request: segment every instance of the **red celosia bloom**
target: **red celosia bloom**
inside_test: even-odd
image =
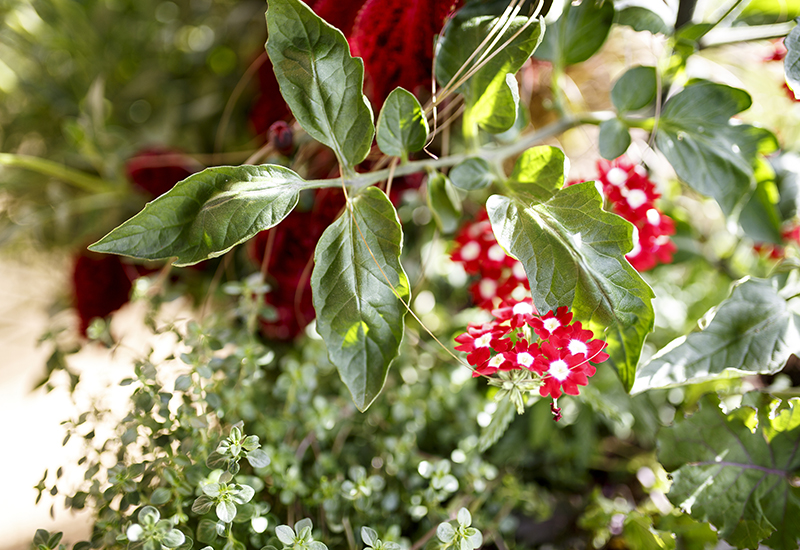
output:
[[[419,86],[430,87],[433,58],[434,40],[442,28],[447,17],[461,1],[458,0],[367,0],[359,12],[349,41],[354,55],[363,58],[367,77],[367,92],[377,111],[394,88],[400,86],[412,92]]]
[[[72,277],[74,306],[79,316],[80,322],[80,331],[84,336],[92,320],[97,317],[105,318],[128,302],[133,280],[138,276],[134,268],[129,268],[122,263],[120,257],[115,255],[98,255],[85,251],[76,258]]]
[[[186,178],[196,171],[195,167],[189,159],[177,150],[164,147],[151,147],[141,150],[128,160],[125,167],[129,180],[142,190],[155,197],[159,196],[167,192],[178,182]]]
[[[568,333],[570,324],[572,320],[573,315],[565,305],[557,309],[556,312],[551,311],[541,317],[534,317],[529,323],[539,337],[543,339],[547,339],[553,336],[559,337]]]

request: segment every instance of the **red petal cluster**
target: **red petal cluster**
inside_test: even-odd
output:
[[[767,243],[756,243],[753,247],[758,254],[768,255],[770,259],[778,260],[784,258],[786,253],[785,246]],[[796,244],[800,244],[800,225],[795,224],[784,229],[781,234],[783,239],[784,244],[794,243]]]
[[[263,263],[270,240],[272,241],[267,262],[267,271],[274,288],[265,295],[265,301],[275,308],[277,319],[261,321],[262,333],[269,338],[279,340],[290,340],[296,337],[315,316],[312,300],[310,276],[315,247],[324,230],[334,221],[345,205],[344,195],[337,189],[321,189],[316,192],[312,209],[304,211],[297,208],[276,227],[258,234],[250,243],[250,255],[259,266]]]
[[[572,321],[573,316],[566,306],[541,316],[537,315],[534,307],[529,298],[522,301],[505,303],[503,307],[493,310],[494,320],[480,325],[469,324],[466,332],[456,336],[456,350],[467,352],[467,362],[474,367],[473,376],[492,375],[499,371],[520,370],[524,369],[538,374],[542,382],[539,394],[557,399],[562,393],[578,395],[578,385],[586,385],[596,369],[590,362],[599,363],[609,358],[603,350],[607,345],[605,341],[593,339],[593,333],[583,328],[581,323]]]
[[[127,176],[131,182],[143,191],[154,197],[160,196],[168,191],[178,182],[186,178],[196,171],[193,165],[187,157],[177,150],[158,146],[140,150],[127,161],[125,167]]]
[[[76,257],[72,277],[73,303],[80,320],[80,331],[84,336],[92,320],[97,317],[105,318],[128,302],[133,280],[139,276],[134,267],[123,265],[119,256],[113,255],[97,255],[87,251]]]
[[[636,165],[621,157],[612,162],[602,160],[598,162],[599,179],[604,194],[608,199],[613,211],[634,225],[634,248],[626,257],[633,267],[639,271],[645,271],[654,267],[659,263],[670,263],[676,248],[669,236],[675,233],[675,227],[673,221],[657,209],[654,204],[659,196],[652,181],[647,176],[647,172],[641,165]]]
[[[480,277],[470,288],[474,303],[483,308],[490,310],[504,302],[514,301],[514,294],[520,293],[517,289],[529,290],[530,286],[522,264],[506,254],[495,238],[486,211],[482,210],[474,221],[461,228],[455,239],[456,246],[451,254],[451,259],[455,262],[461,263],[466,273]]]

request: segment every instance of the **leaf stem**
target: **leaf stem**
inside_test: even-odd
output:
[[[0,165],[29,170],[44,175],[54,177],[72,185],[77,188],[92,193],[106,192],[112,188],[109,182],[81,171],[70,168],[62,164],[52,161],[32,156],[3,153],[0,153]]]

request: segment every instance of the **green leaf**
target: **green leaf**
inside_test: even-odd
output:
[[[749,0],[735,20],[747,22],[750,25],[763,25],[792,20],[800,16],[800,0]]]
[[[511,128],[517,119],[518,87],[513,76],[531,55],[541,41],[543,28],[543,18],[531,23],[527,17],[515,17],[497,42],[497,48],[519,31],[519,35],[456,90],[464,95],[466,104],[465,119],[491,133],[501,133]],[[435,76],[441,86],[446,86],[473,54],[475,49],[489,34],[493,26],[501,22],[499,17],[488,15],[476,15],[482,8],[476,5],[461,10],[448,24],[436,47]],[[477,55],[456,78],[457,81],[476,65]]]
[[[609,160],[613,160],[624,154],[630,145],[631,139],[627,126],[617,118],[614,118],[601,123],[599,129],[599,149],[602,157]]]
[[[438,525],[437,530],[437,537],[440,541],[444,543],[448,543],[452,542],[456,535],[456,531],[451,524],[447,522],[443,522]]]
[[[428,204],[435,218],[437,225],[443,233],[448,234],[453,233],[458,227],[462,211],[460,199],[455,189],[446,176],[439,172],[434,172],[428,175],[427,186],[427,196]]]
[[[784,44],[787,49],[787,53],[784,59],[784,66],[786,83],[794,93],[795,99],[800,99],[800,26],[795,26],[784,40]]]
[[[489,425],[482,429],[478,445],[479,451],[484,452],[497,442],[506,431],[516,414],[516,408],[510,399],[504,399],[497,404],[497,409],[492,413],[492,417]]]
[[[616,0],[614,5],[618,12],[617,24],[629,26],[637,31],[648,31],[654,34],[669,34],[672,29],[672,24],[675,20],[675,15],[665,3],[648,0]]]
[[[171,490],[165,487],[161,487],[154,490],[150,498],[150,502],[155,505],[160,505],[164,504],[169,501],[171,497]]]
[[[449,178],[453,185],[464,190],[470,191],[484,188],[494,183],[496,177],[487,161],[479,157],[473,157],[465,160],[458,164],[449,171]]]
[[[260,232],[277,224],[285,218],[297,204],[299,192],[309,185],[290,169],[274,165],[219,167],[209,168],[178,183],[168,192],[146,205],[142,211],[89,247],[92,251],[118,254],[143,259],[157,260],[177,257],[173,265],[186,266],[221,255]]]
[[[615,83],[611,92],[612,103],[620,113],[642,109],[648,106],[655,100],[657,91],[657,81],[655,68],[646,66],[635,66],[625,72]]]
[[[338,369],[342,379],[350,391],[356,406],[363,411],[374,401],[384,385],[391,361],[396,357],[403,332],[403,318],[406,310],[398,297],[407,302],[410,293],[408,280],[399,260],[402,247],[402,230],[391,202],[381,190],[371,186],[352,200],[350,209],[325,231],[316,248],[314,268],[311,279],[314,306],[317,313],[317,329],[327,345],[330,360]]]
[[[615,12],[613,3],[608,1],[600,2],[589,0],[573,6],[571,2],[564,2],[564,11],[556,22],[549,25],[543,41],[535,57],[551,61],[558,66],[567,66],[586,61],[598,51],[605,41],[614,22]]]
[[[384,104],[378,119],[377,128],[377,142],[380,149],[384,154],[406,159],[409,153],[421,150],[424,146],[428,137],[429,128],[422,108],[415,96],[403,88],[398,87],[391,92]]]
[[[765,130],[746,124],[732,124],[730,120],[732,116],[749,108],[751,101],[749,95],[742,90],[706,81],[695,81],[667,101],[661,115],[656,136],[656,144],[676,171],[679,177],[699,192],[715,198],[726,215],[733,213],[749,195],[755,185],[753,166],[757,153],[773,150],[776,145],[774,136]]]
[[[198,541],[209,544],[213,544],[216,540],[217,536],[216,527],[217,522],[209,519],[202,519],[199,523],[196,532],[196,534]]]
[[[623,256],[632,249],[632,226],[621,218],[602,209],[602,200],[593,182],[586,182],[560,189],[564,178],[564,157],[561,151],[553,147],[539,147],[527,150],[518,161],[508,185],[513,197],[494,195],[488,199],[487,208],[496,239],[507,252],[522,262],[530,282],[533,300],[538,311],[544,313],[562,306],[571,307],[576,319],[587,323],[599,335],[609,343],[608,352],[626,390],[631,388],[646,334],[652,330],[654,319],[652,303],[653,292]]]
[[[266,47],[284,98],[296,119],[307,133],[333,150],[342,165],[351,168],[362,161],[369,152],[374,134],[373,115],[367,99],[363,94],[364,65],[362,59],[351,57],[348,44],[343,34],[318,16],[300,0],[269,0],[269,8],[266,15],[269,36]]]
[[[249,451],[246,456],[248,462],[255,468],[262,468],[267,467],[270,463],[270,459],[266,452],[260,449],[254,449],[256,450]]]
[[[755,164],[755,169],[754,173],[757,183],[756,189],[740,213],[738,221],[746,236],[758,242],[767,242],[775,244],[783,244],[783,238],[781,230],[782,220],[778,205],[780,198],[776,183],[776,175],[774,170],[765,158],[757,158]]]
[[[231,502],[222,501],[217,503],[215,511],[218,518],[222,521],[226,523],[231,523],[236,516],[236,506]]]
[[[280,541],[286,546],[290,546],[294,544],[295,534],[294,530],[290,526],[286,525],[278,525],[275,529],[275,534]]]
[[[169,548],[176,548],[180,546],[185,542],[186,538],[184,534],[178,529],[172,529],[164,534],[161,539],[161,544]]]
[[[760,540],[773,533],[764,543],[775,550],[795,550],[800,540],[800,489],[791,483],[800,468],[800,453],[796,452],[800,442],[800,408],[797,400],[792,400],[792,407],[783,411],[766,426],[760,425],[753,434],[737,410],[727,417],[720,409],[716,396],[705,396],[700,403],[700,409],[693,416],[659,432],[659,460],[672,475],[673,481],[668,497],[676,505],[687,511],[695,520],[712,522],[721,537],[741,547],[755,548]]]
[[[800,351],[800,318],[788,308],[787,302],[769,280],[749,279],[735,287],[730,297],[715,310],[713,318],[705,329],[680,338],[668,345],[637,373],[632,393],[637,393],[655,388],[664,388],[737,375],[762,374],[774,373],[782,369],[791,354]]]
[[[369,527],[363,526],[361,530],[361,538],[365,545],[373,547],[378,543],[378,536],[377,532],[373,529]]]

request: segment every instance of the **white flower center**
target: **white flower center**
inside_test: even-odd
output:
[[[645,192],[639,189],[632,189],[627,195],[626,199],[630,207],[634,209],[638,208],[645,204],[648,200]]]
[[[514,315],[520,314],[525,315],[532,314],[533,310],[532,305],[525,302],[520,302],[513,306],[512,310]]]
[[[506,255],[502,248],[497,244],[490,247],[487,253],[488,257],[493,261],[498,262],[502,262]]]
[[[517,354],[517,363],[527,368],[531,366],[534,361],[534,357],[527,352],[522,352]]]
[[[488,279],[482,279],[479,284],[479,290],[480,294],[484,299],[488,299],[493,298],[496,294],[497,288],[497,284],[494,280]]]
[[[632,237],[633,243],[633,247],[629,255],[634,256],[638,255],[642,250],[640,242],[638,228],[634,226],[633,228]]]
[[[646,212],[647,221],[652,225],[657,225],[661,222],[661,217],[659,213],[656,209],[652,208]]]
[[[572,355],[583,354],[584,356],[588,356],[588,348],[584,342],[580,340],[575,339],[571,339],[568,345],[568,349]]]
[[[543,324],[545,329],[549,332],[553,333],[552,332],[561,326],[560,321],[556,318],[549,318],[544,320]]]
[[[557,380],[561,381],[565,380],[568,376],[570,371],[568,364],[562,359],[559,359],[552,362],[547,372]]]
[[[491,333],[487,333],[474,340],[474,347],[476,348],[489,347],[492,337]]]
[[[497,355],[496,355],[490,360],[488,365],[493,368],[499,368],[499,366],[503,363],[505,359],[503,355],[499,354]]]
[[[512,271],[513,276],[518,280],[523,280],[528,279],[524,268],[520,261],[513,264]]]
[[[479,244],[475,241],[471,241],[462,247],[461,252],[461,256],[463,260],[467,261],[471,261],[477,259],[481,252],[481,248]]]
[[[607,173],[606,177],[610,184],[617,186],[620,186],[626,183],[628,178],[627,173],[623,170],[617,167],[614,167]]]

